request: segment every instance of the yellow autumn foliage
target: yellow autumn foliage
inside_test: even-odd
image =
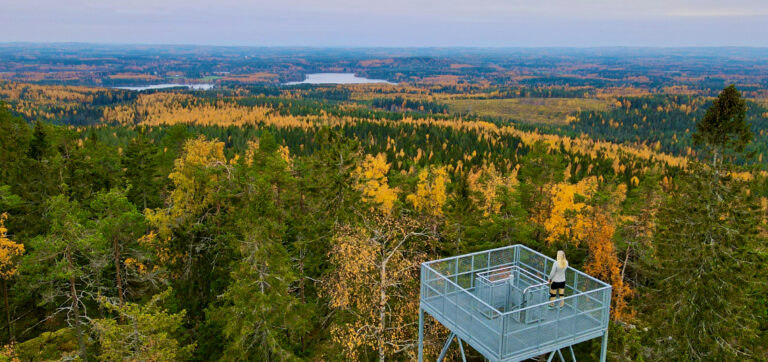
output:
[[[173,186],[173,190],[169,196],[166,207],[152,210],[148,209],[144,212],[149,223],[157,229],[157,237],[151,234],[146,238],[146,242],[157,244],[159,256],[165,255],[164,244],[170,241],[172,234],[172,229],[195,217],[210,207],[214,201],[217,183],[224,176],[223,172],[228,170],[228,164],[224,154],[224,142],[213,140],[207,140],[203,135],[185,142],[181,157],[175,160],[174,168],[169,177]],[[174,255],[166,255],[166,258],[175,259],[180,256]]]
[[[436,217],[443,216],[443,207],[447,199],[446,189],[449,179],[446,166],[438,167],[426,168],[420,171],[418,175],[418,180],[415,193],[407,195],[406,200],[412,204],[417,211]]]
[[[355,188],[361,192],[364,201],[375,205],[386,215],[390,214],[398,197],[396,189],[390,188],[387,176],[391,165],[387,162],[385,153],[379,153],[377,156],[367,155],[363,161],[353,173],[356,181]]]
[[[5,212],[0,215],[0,278],[7,280],[17,273],[18,271],[17,259],[24,253],[25,249],[23,244],[14,242],[7,237],[7,233],[8,229],[5,226],[5,221],[8,216]]]
[[[480,196],[473,195],[473,199],[483,212],[483,216],[486,217],[500,212],[502,205],[497,196],[498,192],[503,189],[512,190],[520,183],[517,178],[518,168],[513,169],[509,175],[503,175],[497,170],[493,163],[488,165],[484,165],[475,172],[470,172],[468,176],[469,189]]]
[[[577,195],[587,198],[591,197],[597,190],[598,180],[595,176],[586,178],[575,184],[571,184],[567,182],[558,183],[551,189],[552,205],[549,217],[544,224],[545,229],[548,233],[547,242],[552,243],[564,239],[578,245],[583,236],[583,226],[586,221],[583,212],[589,207],[585,202],[577,200]]]
[[[398,219],[379,215],[372,218],[362,226],[340,226],[332,240],[329,261],[334,266],[333,271],[323,282],[322,294],[328,298],[330,307],[341,313],[350,313],[355,316],[348,323],[332,326],[330,331],[332,339],[341,346],[346,360],[361,360],[367,351],[378,351],[382,357],[394,357],[415,340],[416,334],[412,324],[418,315],[418,282],[419,264],[426,259],[425,255],[416,252],[404,243],[413,238],[417,223],[410,218]],[[408,360],[416,358],[413,350],[409,349]]]

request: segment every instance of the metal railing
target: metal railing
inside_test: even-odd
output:
[[[584,340],[593,338],[607,329],[611,290],[610,285],[573,268],[568,268],[566,272],[566,297],[555,301],[554,308],[548,298],[547,273],[555,261],[522,245],[506,247],[427,262],[421,265],[421,304],[423,309],[488,358],[494,360],[515,359],[519,357],[552,350],[557,346],[574,344]]]

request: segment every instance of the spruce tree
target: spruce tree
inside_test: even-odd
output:
[[[47,151],[49,147],[49,142],[47,132],[43,123],[39,120],[37,120],[34,127],[31,142],[30,140],[29,157],[37,161],[40,161]]]
[[[136,137],[132,139],[126,148],[123,159],[121,160],[124,171],[124,183],[131,186],[128,192],[128,198],[132,202],[141,210],[160,206],[160,191],[162,182],[159,176],[159,161],[157,148],[151,144],[145,135],[143,128]]]
[[[713,150],[713,161],[711,166],[691,161],[687,171],[673,184],[673,190],[662,204],[657,217],[657,231],[654,239],[657,264],[651,266],[658,273],[652,286],[655,303],[651,303],[653,310],[650,314],[656,320],[662,354],[690,360],[732,360],[738,358],[751,357],[759,335],[759,318],[767,273],[764,265],[766,261],[765,253],[760,252],[765,240],[761,233],[760,203],[750,190],[750,183],[732,176],[739,168],[723,159],[726,152],[741,152],[753,136],[744,120],[744,102],[734,87],[730,86],[724,90],[699,124],[695,136],[697,142],[704,143]]]
[[[699,145],[705,145],[711,148],[714,167],[718,162],[718,157],[725,157],[728,151],[743,152],[746,145],[754,138],[749,124],[745,121],[746,115],[746,102],[733,84],[724,89],[713,102],[712,106],[708,108],[706,113],[697,124],[697,131],[693,134],[694,144]]]
[[[716,170],[697,164],[676,183],[677,188],[663,203],[659,212],[655,240],[657,264],[651,266],[658,271],[652,293],[658,303],[651,303],[653,310],[648,311],[655,321],[662,347],[659,351],[668,351],[670,355],[695,360],[729,360],[750,355],[758,332],[758,316],[760,312],[760,299],[764,298],[766,274],[764,254],[759,254],[760,244],[765,242],[760,235],[759,203],[745,191],[750,187],[745,182],[717,175]]]
[[[258,146],[251,149],[247,157],[234,171],[237,175],[236,182],[232,186],[235,196],[233,214],[238,215],[230,232],[236,239],[240,259],[233,263],[230,285],[219,297],[222,305],[212,310],[211,317],[223,326],[222,332],[226,339],[222,360],[293,360],[300,336],[305,335],[309,327],[307,321],[312,313],[304,307],[293,291],[298,278],[291,255],[285,246],[288,218],[292,218],[290,210],[295,194],[295,184],[288,171],[288,165],[279,152],[277,143],[272,135],[265,131],[260,138]]]

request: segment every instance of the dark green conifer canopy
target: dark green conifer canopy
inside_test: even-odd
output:
[[[747,144],[752,140],[753,136],[750,126],[745,120],[746,116],[746,102],[733,84],[724,89],[715,100],[704,116],[697,124],[697,130],[693,135],[694,142],[698,145],[705,144],[719,149],[726,150],[730,149],[737,152],[742,152]]]

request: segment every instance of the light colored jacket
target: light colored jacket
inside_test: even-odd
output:
[[[565,268],[561,268],[559,267],[557,261],[553,264],[549,278],[552,282],[562,282],[566,281],[566,271],[568,267],[568,264],[566,260],[566,266]]]

